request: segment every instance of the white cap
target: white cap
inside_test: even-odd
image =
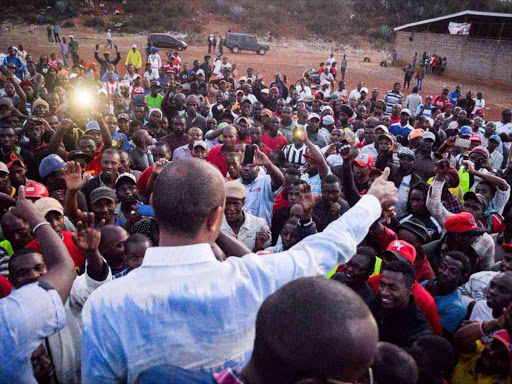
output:
[[[132,48],[137,48],[137,46],[138,45],[134,44],[133,43]]]
[[[314,113],[312,113],[308,116],[307,121],[308,121],[314,118],[318,119],[319,121],[321,120],[318,114]]]
[[[410,109],[406,108],[403,108],[400,113],[400,114],[405,113],[409,115],[410,116],[411,116],[411,112]]]
[[[424,133],[423,133],[421,137],[424,139],[430,139],[434,141],[436,140],[436,138],[434,134],[435,133],[433,133],[429,131],[428,131]]]
[[[383,130],[385,134],[389,134],[389,129],[384,125],[379,125],[375,127],[375,130],[380,129],[382,129]]]
[[[324,79],[324,80],[321,81],[320,86],[329,85],[330,85],[330,82]]]
[[[364,93],[368,94],[368,89],[366,87],[362,87],[364,88],[361,88],[360,93],[362,92],[366,92]]]

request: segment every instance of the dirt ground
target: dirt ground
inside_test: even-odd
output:
[[[225,50],[230,62],[237,64],[239,76],[243,76],[250,65],[259,73],[263,75],[267,84],[271,82],[276,72],[288,75],[288,84],[294,83],[306,69],[317,67],[320,61],[324,61],[329,57],[330,47],[326,45],[310,44],[294,40],[270,42],[271,48],[264,57],[251,52],[235,54]],[[420,93],[424,98],[427,94],[438,95],[444,86],[453,89],[456,84],[461,84],[464,94],[467,89],[472,89],[474,93],[481,91],[487,104],[485,113],[488,120],[499,120],[503,109],[512,107],[512,95],[509,84],[450,73],[441,76],[427,75],[423,82],[424,89]],[[395,81],[403,81],[403,72],[401,67],[380,68],[379,63],[387,54],[368,49],[360,50],[348,48],[344,51],[347,55],[348,65],[346,78],[348,91],[354,88],[360,79],[370,91],[375,87],[379,88],[381,96],[391,88]],[[48,54],[54,52],[61,56],[58,45],[47,42],[45,26],[21,26],[3,24],[0,33],[3,49],[8,46],[22,44],[29,53],[36,59],[43,53]],[[94,60],[94,45],[101,42],[101,53],[106,42],[104,35],[80,26],[72,29],[62,29],[61,36],[73,35],[78,42],[80,56],[86,61]],[[120,47],[122,59],[117,69],[123,73],[126,53],[134,43],[143,51],[146,43],[146,35],[114,35],[112,41]],[[180,53],[182,60],[190,65],[194,59],[202,59],[207,52],[206,44],[190,45],[186,50]],[[363,63],[364,56],[372,58],[370,63]],[[220,26],[211,25],[212,31],[223,32],[218,30]],[[166,49],[160,51],[162,58]],[[341,61],[338,53],[335,58]],[[411,92],[405,90],[405,96]]]

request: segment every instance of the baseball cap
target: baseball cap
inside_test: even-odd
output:
[[[52,173],[59,171],[66,167],[66,164],[63,159],[59,156],[55,154],[50,154],[41,161],[39,168],[39,173],[41,178],[45,178]]]
[[[37,182],[32,181],[25,186],[25,196],[28,197],[39,198],[48,197],[49,193],[45,185],[42,184]]]
[[[511,358],[512,360],[512,346],[510,336],[507,330],[500,330],[500,331],[496,333],[491,336],[490,337],[499,341],[504,345],[507,351],[510,360]]]
[[[13,107],[13,103],[11,99],[7,97],[2,97],[4,98],[0,98],[0,105],[7,105],[9,107]]]
[[[93,158],[88,154],[79,150],[76,150],[69,152],[67,160],[70,161],[72,161],[76,159],[83,159],[87,162],[85,163],[91,162]]]
[[[474,115],[477,116],[484,116],[484,110],[481,108],[479,108],[475,110]]]
[[[392,143],[393,143],[393,139],[392,135],[388,134],[382,134],[378,136],[377,139],[379,141],[383,139],[387,139]]]
[[[331,125],[334,124],[335,120],[334,119],[331,115],[324,115],[322,119],[323,124],[327,125]]]
[[[409,133],[408,140],[410,141],[414,139],[422,137],[425,132],[423,129],[414,129]]]
[[[244,121],[248,124],[251,124],[251,119],[249,119],[243,116],[238,117],[234,122],[237,123],[240,123],[238,122]]]
[[[102,94],[104,94],[102,95],[107,96],[107,92],[106,89],[102,88],[100,89],[99,89],[97,93],[99,94],[97,95]]]
[[[397,227],[397,231],[401,229],[405,229],[413,233],[425,243],[429,238],[429,234],[427,228],[423,222],[416,218],[412,218],[403,222]]]
[[[9,174],[10,172],[6,164],[2,162],[0,162],[0,172],[5,172]]]
[[[403,108],[400,112],[400,114],[405,113],[409,116],[411,116],[411,112],[410,109],[406,108]]]
[[[243,97],[240,102],[240,104],[243,104],[245,102],[250,102],[248,103],[252,104],[252,102],[250,98],[248,97]]]
[[[307,121],[309,121],[315,118],[319,120],[319,121],[321,120],[318,114],[314,113],[312,113],[308,116]]]
[[[34,203],[35,208],[44,216],[46,216],[49,212],[54,211],[58,212],[62,215],[64,215],[64,211],[62,206],[60,202],[59,203],[56,199],[49,197],[42,197]]]
[[[320,86],[329,85],[330,85],[330,82],[329,81],[324,79],[324,80],[321,81]]]
[[[465,193],[463,197],[464,201],[471,200],[476,200],[481,204],[483,205],[485,210],[487,209],[489,203],[488,201],[483,195],[475,193],[471,191],[469,191]]]
[[[360,93],[364,92],[368,94],[368,89],[366,87],[362,87],[364,88],[361,88]]]
[[[122,113],[118,115],[117,119],[120,120],[124,120],[129,121],[130,119],[128,114],[126,113]]]
[[[460,212],[462,213],[455,214],[447,218],[444,223],[446,228],[447,232],[458,233],[465,233],[469,234],[480,235],[486,232],[486,229],[482,228],[477,225],[473,215],[468,212]]]
[[[389,134],[389,129],[384,125],[379,125],[375,127],[375,131],[377,131],[379,129],[383,131],[383,133],[388,134]]]
[[[155,87],[161,88],[160,87],[160,85],[158,81],[154,80],[152,82],[151,80],[150,87],[150,88]]]
[[[198,140],[193,143],[193,148],[194,148],[198,146],[202,147],[203,149],[207,150],[207,146],[206,142],[202,140]]]
[[[12,166],[17,164],[18,165],[22,166],[20,167],[25,167],[25,165],[23,161],[19,158],[14,155],[14,153],[11,153],[11,157],[9,158],[13,159],[8,163],[7,164],[8,169],[11,169]]]
[[[377,176],[377,177],[381,175],[382,175],[383,171],[377,168],[372,168],[374,169],[371,169],[369,173],[369,177]]]
[[[482,143],[482,138],[478,135],[473,134],[473,135],[470,136],[470,141],[479,141],[477,142]]]
[[[116,202],[116,192],[112,189],[108,187],[101,187],[94,189],[90,194],[90,199],[91,203],[94,203],[103,198]]]
[[[473,148],[470,153],[478,153],[487,159],[488,159],[490,155],[489,152],[486,147],[482,146],[478,146],[474,148]]]
[[[134,44],[133,43],[132,48],[137,48],[137,46],[138,45]]]
[[[386,250],[382,252],[382,256],[387,253],[390,253],[400,259],[404,259],[410,263],[414,265],[416,257],[416,249],[410,244],[401,240],[397,240],[390,243]]]
[[[406,157],[412,158],[414,160],[416,159],[414,151],[411,150],[411,149],[404,147],[403,147],[400,152],[398,156],[399,158]]]
[[[436,138],[434,133],[433,133],[429,131],[426,132],[422,134],[422,139],[432,139],[430,140],[435,141]]]
[[[360,153],[354,160],[359,166],[364,167],[368,166],[368,167],[372,168],[374,164],[374,160],[372,156],[367,154],[362,154]]]
[[[236,181],[230,181],[225,183],[225,188],[226,198],[230,198],[243,199],[246,197],[246,190],[245,188],[240,182]]]
[[[100,131],[100,126],[98,122],[94,120],[87,122],[85,132],[92,130],[95,130]]]
[[[462,126],[460,129],[460,135],[463,136],[470,136],[474,133],[473,132],[471,127],[466,125],[467,126]]]
[[[489,138],[489,140],[493,140],[497,142],[499,143],[497,144],[501,144],[502,142],[502,140],[500,136],[496,135],[491,135]]]
[[[118,187],[117,186],[123,178],[124,179],[129,180],[133,182],[133,184],[137,185],[136,177],[133,175],[127,172],[119,174],[116,180],[114,187]]]

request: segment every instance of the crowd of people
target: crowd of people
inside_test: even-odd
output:
[[[486,108],[482,93],[443,88],[439,94],[420,96],[421,81],[405,96],[398,81],[389,90],[369,89],[347,72],[347,56],[339,57],[339,74],[334,54],[295,82],[279,72],[268,82],[252,68],[242,71],[215,47],[223,39],[208,38],[209,55],[187,64],[176,51],[164,55],[152,45],[144,58],[136,45],[123,53],[108,34],[107,43],[116,53],[94,49],[95,62],[84,62],[72,36],[61,61],[53,52],[36,60],[21,46],[9,46],[0,63],[0,381],[16,383],[193,383],[244,384],[292,383],[469,384],[512,383],[512,216],[510,195],[512,179],[512,110],[503,108],[500,121],[485,120]],[[419,64],[414,59],[407,71],[411,79]],[[346,89],[347,78],[358,82],[353,90]]]

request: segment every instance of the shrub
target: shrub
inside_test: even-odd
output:
[[[383,25],[379,27],[372,29],[369,30],[369,36],[374,39],[380,39],[388,42],[392,40],[393,36],[393,32],[391,28],[387,25]]]
[[[86,19],[84,22],[84,26],[88,27],[89,28],[100,28],[104,29],[105,27],[105,22],[100,18],[93,17]]]
[[[35,24],[43,25],[46,24],[56,24],[56,19],[51,16],[44,14],[40,14],[35,16]]]
[[[235,21],[241,21],[247,16],[247,12],[244,8],[239,5],[235,5],[231,7],[229,11],[228,18]]]
[[[67,20],[62,24],[62,28],[72,28],[76,27],[76,24],[74,22]]]

